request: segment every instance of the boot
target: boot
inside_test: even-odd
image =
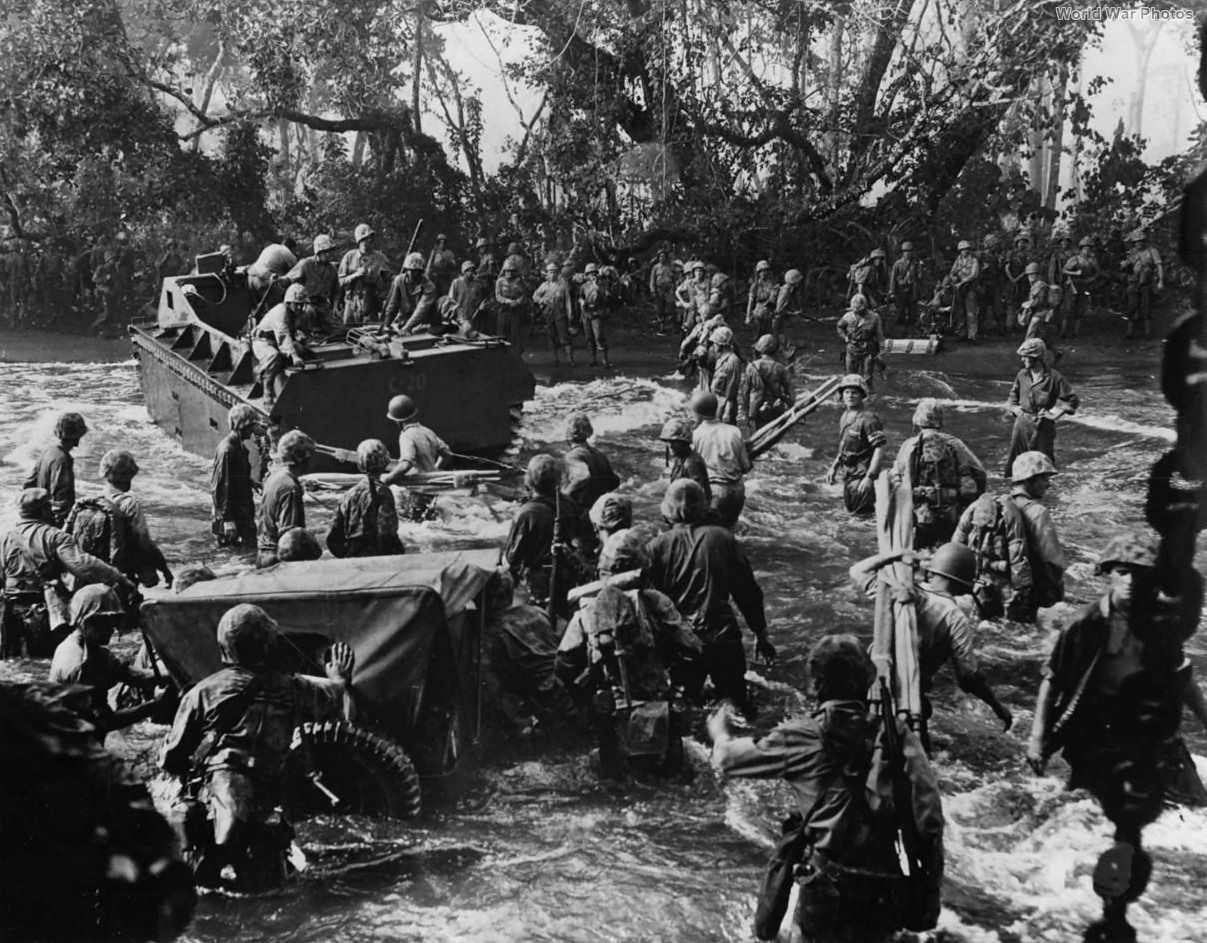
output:
[[[612,368],[612,364],[608,358],[607,347],[601,349],[602,357],[602,366],[608,369]]]
[[[567,344],[564,348],[567,358],[568,364],[573,367],[577,365],[575,358],[573,347]]]

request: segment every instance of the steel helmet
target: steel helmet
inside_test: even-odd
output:
[[[1055,475],[1057,472],[1050,458],[1042,452],[1036,451],[1029,451],[1021,454],[1014,459],[1011,470],[1011,479],[1013,483],[1020,483],[1037,476],[1046,475]]]
[[[584,442],[594,434],[592,423],[587,415],[579,412],[568,417],[566,431],[566,439],[571,442]]]
[[[971,250],[973,246],[971,242],[967,240],[960,240],[957,245],[957,251],[967,250]]]
[[[301,284],[293,283],[287,289],[284,298],[285,304],[305,304],[308,300],[305,288]]]
[[[663,426],[659,437],[661,441],[668,442],[678,441],[691,443],[692,439],[692,430],[688,421],[680,417],[674,417],[667,420]]]
[[[489,248],[489,242],[485,237],[481,237],[476,240],[475,248],[480,249]]]
[[[706,264],[701,260],[695,260],[690,263],[690,268],[693,273],[697,271],[706,270],[707,268]]]
[[[863,377],[857,374],[848,374],[843,377],[838,388],[839,395],[846,389],[855,389],[867,397],[869,393],[867,384]]]
[[[1036,274],[1040,274],[1040,268],[1039,264],[1035,262],[1028,263],[1024,271],[1024,274],[1029,275]]]
[[[560,469],[557,461],[553,456],[546,454],[538,454],[530,460],[525,473],[525,482],[534,492],[539,494],[552,492],[556,489],[560,476]]]
[[[591,507],[588,513],[589,520],[597,527],[611,531],[632,526],[632,501],[629,496],[613,491],[600,496]]]
[[[755,353],[773,355],[779,350],[779,343],[776,337],[771,334],[764,334],[758,338],[754,345]]]
[[[461,265],[460,270],[462,274],[467,274],[476,271],[477,266],[476,263],[471,260],[466,260]]]
[[[953,542],[949,542],[939,547],[934,553],[926,569],[931,573],[946,577],[971,589],[976,576],[976,555],[968,546]]]
[[[1098,561],[1098,572],[1103,573],[1113,566],[1122,565],[1134,568],[1151,568],[1156,565],[1158,552],[1157,548],[1149,537],[1139,534],[1121,534],[1111,539]]]
[[[1055,238],[1060,242],[1067,242],[1071,241],[1071,235],[1067,232],[1061,231]]]
[[[1015,234],[1014,241],[1016,243],[1022,241],[1030,241],[1030,237],[1028,233],[1021,231]]]
[[[1142,229],[1137,229],[1130,233],[1127,239],[1128,242],[1141,242],[1145,241],[1147,237],[1145,233]]]
[[[854,310],[862,311],[869,307],[867,299],[862,293],[855,293],[850,300],[850,307]]]
[[[670,523],[699,523],[704,521],[708,510],[708,501],[702,488],[696,481],[688,478],[682,478],[671,482],[660,504],[660,513]]]
[[[124,450],[108,450],[102,456],[99,465],[99,476],[106,479],[111,478],[119,480],[131,480],[139,471],[139,467],[131,452]]]
[[[60,415],[57,419],[55,424],[54,433],[57,438],[81,438],[87,433],[88,428],[84,419],[81,414],[74,412],[68,412]]]
[[[386,470],[390,461],[390,455],[384,443],[378,439],[366,439],[359,443],[357,450],[357,463],[360,470],[368,474],[377,474]]]
[[[601,575],[610,575],[637,569],[644,569],[650,565],[650,556],[646,543],[637,532],[630,529],[622,529],[612,534],[606,539],[600,552],[598,564]]]
[[[436,239],[437,242],[443,242],[447,241],[447,235],[443,233],[439,233],[441,234],[437,234]]]
[[[1079,248],[1093,248],[1095,244],[1093,237],[1085,236],[1079,242]]]
[[[511,255],[516,254],[523,254],[523,248],[521,242],[512,242],[508,244],[507,250],[507,254]]]
[[[356,226],[354,233],[354,240],[358,243],[377,234],[367,223],[361,223]]]
[[[77,627],[83,627],[90,619],[107,616],[124,616],[125,612],[115,592],[109,587],[103,584],[89,584],[79,589],[71,598],[70,613],[71,623]]]
[[[232,407],[228,413],[228,426],[232,431],[241,432],[250,427],[258,424],[260,415],[254,407],[244,403],[239,403]]]
[[[1046,345],[1042,339],[1038,338],[1031,338],[1024,341],[1019,347],[1016,352],[1019,357],[1034,357],[1043,358],[1047,351]]]
[[[17,502],[19,516],[26,519],[42,519],[51,509],[51,505],[49,493],[45,488],[26,488],[20,492]]]
[[[505,260],[500,270],[501,275],[502,274],[513,272],[517,272],[519,268],[515,261],[509,258],[510,259]]]
[[[325,234],[321,234],[316,236],[313,242],[313,254],[317,255],[325,251],[328,251],[334,248],[334,243],[331,237]]]
[[[116,240],[120,242],[124,242],[128,241],[129,237],[128,233],[124,231],[120,231],[115,235]]]
[[[315,444],[312,438],[304,432],[295,429],[285,433],[278,442],[277,449],[277,456],[280,461],[286,464],[296,464],[306,461],[312,457],[315,451]]]
[[[704,390],[694,393],[689,404],[690,409],[698,416],[708,419],[715,418],[718,410],[718,400],[715,394],[709,391]]]
[[[900,248],[901,252],[912,251],[914,247],[913,248],[912,242],[906,241],[901,244]]]
[[[403,266],[405,270],[424,270],[425,264],[422,254],[416,252],[412,252],[406,256]]]
[[[399,394],[389,401],[387,412],[388,418],[398,422],[404,422],[417,415],[418,409],[412,398],[404,394]]]
[[[288,529],[280,535],[277,546],[277,554],[279,562],[300,562],[320,559],[322,555],[322,549],[314,535],[304,527],[296,526]]]
[[[768,260],[762,260],[757,263],[755,271],[756,275],[762,272],[773,270],[771,264]]]
[[[716,289],[725,284],[728,280],[728,276],[724,273],[720,272],[713,273],[710,284],[712,288]]]
[[[680,269],[681,270],[685,268],[683,261],[678,259],[674,259],[671,264],[672,264],[672,268]]]
[[[584,269],[584,275],[598,274],[599,268],[596,263],[592,262],[587,264]]]
[[[784,280],[786,284],[791,285],[799,284],[803,279],[803,275],[801,271],[797,269],[790,269],[785,273]]]
[[[711,333],[710,338],[711,343],[718,346],[732,346],[734,339],[733,331],[727,326],[716,327]]]
[[[996,247],[999,242],[999,237],[995,234],[988,234],[984,240],[984,247],[989,248]]]
[[[939,400],[932,398],[925,398],[919,401],[912,418],[913,425],[919,429],[929,428],[942,429],[944,422],[944,409]]]
[[[559,270],[559,266],[555,261],[551,261],[545,264],[545,269],[546,273],[557,273]]]
[[[268,667],[280,637],[277,624],[261,607],[251,604],[240,604],[231,608],[220,618],[217,629],[217,643],[223,662],[253,669]]]
[[[886,253],[883,248],[876,248],[871,252],[870,257],[872,259],[886,259]]]
[[[174,592],[178,594],[199,582],[211,581],[217,578],[215,573],[205,564],[187,564],[176,571],[173,586]]]

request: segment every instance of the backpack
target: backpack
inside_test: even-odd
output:
[[[988,494],[983,494],[972,504],[972,519],[967,546],[976,553],[978,577],[985,568],[996,562],[1009,560],[1008,540],[1006,534],[1006,517],[1000,499]]]
[[[924,429],[919,435],[911,459],[911,477],[916,517],[920,523],[931,523],[936,511],[957,507],[959,492],[959,463],[955,449],[938,434],[933,432],[928,435]]]
[[[126,573],[131,571],[129,525],[114,503],[106,497],[94,497],[80,500],[76,502],[66,522],[64,529],[73,536],[84,551]]]
[[[870,255],[864,257],[849,266],[847,275],[848,281],[848,285],[852,290],[859,284],[861,276],[870,268],[872,264]]]

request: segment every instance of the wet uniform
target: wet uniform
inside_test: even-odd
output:
[[[757,429],[781,415],[795,403],[791,379],[786,366],[768,354],[764,354],[745,367],[738,395],[738,422],[748,422],[752,429]]]
[[[1004,475],[1009,479],[1015,457],[1027,451],[1040,450],[1055,464],[1054,446],[1056,431],[1056,420],[1039,417],[1040,412],[1052,409],[1058,402],[1066,404],[1074,413],[1079,406],[1079,398],[1070,385],[1058,371],[1045,367],[1036,379],[1026,367],[1018,373],[1009,394],[1008,406],[1020,406],[1022,413],[1015,418],[1009,453],[1005,465]]]
[[[49,445],[38,455],[35,465],[22,487],[27,488],[44,488],[50,496],[53,523],[60,526],[64,524],[75,502],[76,497],[74,469],[74,460],[70,453],[57,441]]]
[[[743,365],[738,355],[731,350],[726,350],[719,355],[712,367],[709,390],[716,395],[718,402],[718,418],[724,422],[736,425],[738,417],[738,397],[743,374]]]
[[[505,719],[509,727],[518,730],[531,724],[533,718],[545,726],[556,727],[572,723],[576,714],[576,707],[555,672],[558,643],[557,635],[544,612],[532,605],[513,603],[510,607],[491,616],[486,623],[486,640],[483,646],[482,675],[495,715]]]
[[[336,558],[402,554],[404,550],[398,532],[399,520],[393,495],[389,487],[380,483],[375,476],[365,476],[341,497],[326,537],[327,547]]]
[[[651,561],[647,574],[651,586],[670,598],[703,644],[703,650],[687,686],[690,695],[698,697],[706,679],[711,677],[718,699],[730,698],[741,707],[747,703],[745,676],[746,659],[738,621],[730,604],[732,597],[756,637],[764,636],[767,630],[762,591],[757,582],[747,557],[730,531],[718,525],[677,523],[649,543]]]
[[[616,490],[621,484],[606,456],[598,449],[585,442],[581,442],[573,445],[564,458],[567,482],[565,493],[578,508],[590,509],[602,495]]]
[[[873,312],[857,313],[849,310],[840,319],[837,325],[837,332],[846,345],[845,364],[847,374],[857,374],[865,380],[870,391],[873,385],[873,366],[883,347],[884,335],[879,316]]]
[[[703,459],[707,467],[711,494],[710,505],[719,523],[732,530],[741,514],[745,503],[745,489],[743,477],[753,467],[740,431],[733,425],[716,420],[704,419],[693,432],[692,447]]]
[[[983,464],[959,438],[932,428],[927,428],[901,444],[893,469],[903,475],[908,469],[912,486],[915,523],[915,547],[921,548],[944,543],[950,539],[964,509],[985,492],[987,475]]]
[[[1025,621],[1029,610],[1033,584],[1026,526],[1018,507],[1009,496],[986,495],[980,497],[963,512],[952,539],[972,549],[977,555],[977,573],[973,591],[983,618],[995,619],[1005,615],[1012,619]]]
[[[916,258],[902,258],[895,261],[889,272],[889,294],[893,302],[898,327],[902,330],[905,336],[909,336],[917,320],[918,290],[921,278],[920,265]]]
[[[884,447],[887,443],[881,420],[866,408],[858,410],[845,410],[839,422],[839,477],[843,486],[844,503],[849,512],[857,514],[870,514],[874,509],[874,488],[859,488],[868,472],[875,449]]]
[[[241,547],[249,549],[256,545],[255,511],[252,482],[252,472],[249,455],[238,433],[232,431],[221,440],[216,451],[211,471],[212,530],[220,545],[226,541],[223,525],[228,522],[237,525],[236,537]]]
[[[1012,489],[1010,498],[1020,512],[1027,537],[1027,543],[1032,579],[1032,593],[1027,613],[1033,622],[1035,609],[1051,606],[1064,599],[1064,585],[1065,555],[1049,511],[1040,501],[1029,496],[1023,485],[1019,484]]]
[[[711,502],[711,486],[708,476],[708,469],[704,459],[693,449],[687,456],[671,456],[667,478],[668,484],[680,479],[690,479],[700,485],[705,495],[705,499]]]
[[[142,680],[142,675],[131,670],[130,666],[123,662],[106,646],[89,642],[81,630],[75,629],[55,649],[48,679],[53,683],[64,685],[81,685],[89,689],[86,719],[98,726],[103,741],[106,722],[113,713],[108,702],[108,691],[120,683],[135,683]]]
[[[258,566],[265,567],[277,563],[277,547],[281,534],[294,527],[306,527],[303,497],[304,493],[301,484],[288,467],[279,467],[272,472],[264,484],[258,520]]]

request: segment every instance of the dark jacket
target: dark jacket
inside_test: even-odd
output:
[[[704,492],[706,500],[711,501],[711,487],[708,477],[708,470],[704,459],[693,449],[686,457],[672,456],[668,476],[671,483],[677,480],[686,478],[697,482]]]
[[[76,497],[74,469],[74,459],[62,445],[56,441],[47,446],[39,455],[33,469],[24,483],[23,488],[43,488],[50,494],[53,522],[60,527],[65,522],[74,504]]]
[[[305,527],[305,513],[303,501],[303,490],[299,481],[287,467],[279,467],[265,480],[258,522],[258,549],[275,555],[280,535],[293,527]]]
[[[360,557],[399,554],[404,552],[398,533],[398,518],[393,496],[389,487],[380,483],[373,476],[367,476],[344,494],[339,503],[326,538],[327,547],[335,557]]]
[[[618,488],[620,481],[606,456],[598,449],[586,443],[577,443],[565,454],[567,480],[566,495],[580,508],[589,510],[598,498]]]
[[[242,528],[254,527],[255,521],[255,510],[252,483],[252,472],[248,453],[238,433],[231,432],[221,440],[215,453],[211,474],[211,492],[213,508],[213,520],[214,524],[233,523]]]
[[[731,597],[737,605],[752,632],[757,636],[763,635],[767,628],[762,593],[749,562],[732,533],[726,528],[717,525],[680,523],[655,537],[649,544],[651,562],[647,572],[651,586],[670,597],[691,627],[705,644],[740,640],[739,624],[730,603]]]

